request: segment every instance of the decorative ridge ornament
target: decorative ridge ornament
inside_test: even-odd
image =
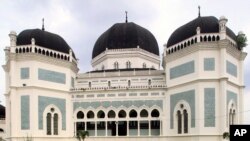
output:
[[[127,23],[128,22],[127,18],[128,20],[127,13],[129,12],[125,11],[126,17],[125,23],[126,22]]]
[[[198,17],[200,17],[200,6],[198,6]]]
[[[45,31],[44,24],[44,17],[42,20],[42,30]]]

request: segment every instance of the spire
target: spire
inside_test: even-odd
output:
[[[44,17],[42,20],[42,30],[44,31],[45,30],[44,25]]]
[[[200,6],[198,6],[198,17],[200,17]]]
[[[125,23],[126,22],[127,23],[128,22],[127,17],[127,13],[129,12],[125,11],[126,17]]]

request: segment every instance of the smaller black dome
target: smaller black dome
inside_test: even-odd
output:
[[[57,51],[65,53],[69,53],[70,47],[63,38],[56,34],[52,33],[39,29],[29,29],[22,31],[17,37],[17,45],[26,45],[31,44],[31,39],[34,38],[35,40],[35,44],[39,46],[43,47]],[[75,59],[75,56],[73,52],[73,56]]]
[[[199,17],[180,27],[173,32],[170,37],[167,43],[167,47],[169,47],[184,40],[193,36],[196,35],[196,28],[199,27],[200,27],[201,33],[219,33],[219,22],[217,18],[213,16],[200,17],[199,15]],[[227,35],[233,39],[235,40],[236,38],[236,36],[232,30],[227,27],[226,30]]]
[[[0,119],[3,118],[5,118],[5,107],[4,106],[0,104]]]
[[[102,34],[97,40],[94,46],[92,54],[92,59],[106,50],[106,48],[111,49],[116,49],[133,48],[137,48],[138,44],[141,49],[143,49],[154,54],[159,55],[159,50],[157,42],[155,38],[151,32],[144,28],[132,22],[128,22],[130,23],[117,23],[115,24]]]

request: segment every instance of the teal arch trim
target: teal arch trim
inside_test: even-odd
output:
[[[174,108],[175,108],[177,103],[181,100],[182,100],[186,101],[189,105],[191,109],[191,127],[195,127],[195,90],[188,90],[190,91],[186,91],[178,93],[172,94],[170,97],[170,125],[171,129],[173,129],[173,123],[174,117],[173,119],[174,115],[173,115],[174,113]]]
[[[60,111],[62,115],[62,130],[66,130],[66,100],[61,98],[48,97],[44,96],[39,96],[38,99],[38,119],[39,129],[43,129],[43,114],[46,107],[51,104],[55,105]]]
[[[85,102],[74,102],[73,104],[74,112],[77,108],[81,108],[80,107],[84,109],[91,108],[98,109],[96,108],[102,107],[107,108],[112,107],[117,108],[121,106],[128,108],[132,106],[134,106],[138,108],[142,106],[146,106],[150,108],[154,106],[157,106],[161,108],[162,110],[163,106],[163,100],[131,100],[126,100],[122,101],[103,101]]]

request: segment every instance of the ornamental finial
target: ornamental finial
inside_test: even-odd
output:
[[[127,18],[128,20],[127,13],[129,12],[125,11],[126,17],[125,23],[126,22],[127,23],[128,22]]]
[[[42,20],[42,30],[44,31],[45,30],[44,25],[44,17]]]
[[[198,17],[200,17],[200,6],[198,6]]]

